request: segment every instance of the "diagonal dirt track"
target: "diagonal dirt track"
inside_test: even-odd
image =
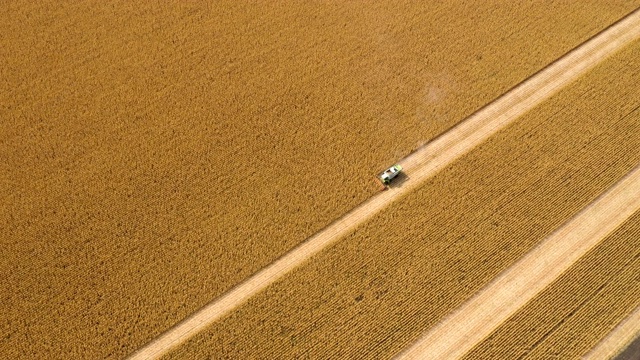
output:
[[[592,350],[583,357],[586,360],[608,359],[612,358],[624,350],[624,347],[629,345],[637,336],[640,336],[640,307],[634,311],[624,320]]]
[[[640,167],[637,167],[623,179],[550,236],[517,263],[499,276],[480,292],[414,344],[398,356],[397,359],[421,359],[425,358],[452,359],[459,358],[481,341],[510,316],[523,306],[640,208]]]
[[[149,343],[132,355],[130,359],[147,359],[159,357],[228,313],[305,261],[352,231],[358,226],[376,214],[390,203],[419,186],[422,182],[445,167],[529,110],[587,71],[605,58],[640,36],[640,10],[630,15],[582,45],[473,115],[435,140],[400,162],[404,166],[409,179],[400,187],[393,188],[372,198],[263,269]]]

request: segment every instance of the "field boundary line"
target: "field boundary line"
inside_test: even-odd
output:
[[[408,178],[406,182],[374,196],[305,241],[272,263],[248,278],[188,317],[153,339],[130,356],[130,360],[157,359],[224,316],[279,279],[352,231],[397,199],[415,189],[425,181],[497,132],[602,61],[640,36],[640,10],[637,10],[584,43],[480,110],[429,143],[399,162],[403,166]]]
[[[640,307],[638,307],[621,322],[603,339],[589,352],[583,356],[583,360],[590,360],[611,359],[618,355],[640,335]]]
[[[515,264],[498,276],[478,293],[429,331],[419,340],[397,356],[397,360],[430,358],[439,359],[458,359],[487,337],[506,320],[542,291],[575,263],[579,259],[592,249],[636,212],[640,209],[640,166],[634,169],[617,183],[553,233]]]

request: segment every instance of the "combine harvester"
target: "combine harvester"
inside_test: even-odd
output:
[[[396,164],[387,169],[381,173],[377,176],[378,180],[382,183],[383,189],[381,190],[386,190],[393,179],[397,177],[401,172],[402,170],[402,166],[398,164]]]

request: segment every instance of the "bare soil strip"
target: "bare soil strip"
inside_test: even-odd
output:
[[[629,345],[636,337],[640,336],[640,307],[633,312],[623,321],[606,337],[593,349],[583,357],[585,360],[610,359],[623,351],[625,347]]]
[[[435,140],[401,161],[409,178],[402,186],[393,188],[370,199],[274,262],[150,342],[132,355],[129,359],[153,359],[158,358],[222,317],[277,280],[350,232],[394,201],[418,187],[421,183],[438,172],[562,88],[600,62],[640,36],[640,10],[631,14],[560,59],[473,115]]]
[[[515,265],[498,277],[482,291],[429,332],[420,340],[396,358],[401,359],[420,359],[424,358],[453,359],[459,358],[490,334],[497,327],[534,297],[635,212],[640,208],[640,168],[636,168],[618,183],[554,233]]]

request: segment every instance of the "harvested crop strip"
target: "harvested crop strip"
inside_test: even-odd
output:
[[[138,350],[130,359],[147,359],[160,356],[229,313],[248,299],[269,286],[313,256],[343,237],[403,196],[419,187],[426,180],[504,128],[555,93],[589,71],[596,65],[640,37],[640,11],[636,11],[555,62],[448,131],[400,162],[409,178],[409,182],[402,181],[402,186],[395,186],[363,203],[308,239],[303,243],[237,285],[232,289],[199,310]]]
[[[630,312],[640,305],[640,222],[640,213],[636,213],[625,224],[579,261],[556,281],[495,331],[492,335],[465,356],[465,359],[543,359],[552,357],[565,358],[578,358],[586,353]]]
[[[637,41],[622,53],[599,66],[578,82],[543,104],[426,183],[423,187],[368,223],[351,236],[248,303],[230,316],[173,353],[174,358],[220,355],[243,358],[279,357],[288,358],[389,358],[407,346],[548,235],[616,182],[640,162],[637,149],[640,145],[640,90],[634,85],[640,80],[639,49]]]
[[[123,357],[352,208],[375,190],[370,184],[373,173],[406,154],[632,10],[636,2],[558,2],[550,4],[495,2],[471,6],[467,3],[430,4],[387,2],[367,7],[337,3],[248,5],[237,1],[219,2],[215,6],[191,2],[158,4],[84,1],[14,1],[0,8],[0,79],[0,184],[1,272],[4,282],[0,351],[6,357],[52,358],[62,353],[71,358]]]

